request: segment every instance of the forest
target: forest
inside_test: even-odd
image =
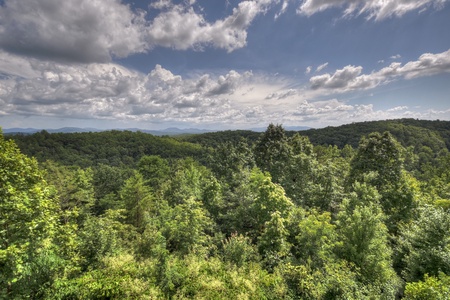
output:
[[[141,132],[117,131],[77,133],[50,133],[43,131],[29,135],[0,135],[0,299],[450,299],[450,122],[403,119],[360,123],[294,132],[285,130],[282,125],[270,124],[263,133],[241,130],[169,137],[158,137]]]

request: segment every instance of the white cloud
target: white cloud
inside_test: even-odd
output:
[[[311,66],[308,66],[305,71],[305,74],[309,74],[311,72],[312,68]]]
[[[239,3],[238,7],[233,9],[233,14],[225,19],[216,21],[216,22],[205,27],[201,36],[203,43],[212,43],[214,46],[228,50],[229,52],[242,47],[246,46],[247,29],[256,16],[260,14],[265,13],[268,7],[273,1],[271,0],[258,0],[256,1],[244,1]]]
[[[395,60],[396,59],[400,59],[401,57],[401,55],[400,54],[394,55],[389,58]]]
[[[193,47],[199,47],[199,45],[205,42],[204,38],[202,37],[204,28],[206,28],[207,24],[203,17],[195,12],[192,8],[185,9],[183,6],[176,6],[169,11],[161,13],[153,19],[151,24],[147,29],[147,41],[152,47],[156,46],[171,47],[176,49],[183,50]]]
[[[27,78],[9,74],[8,79],[0,79],[0,113],[9,115],[58,117],[65,118],[107,119],[116,120],[185,120],[214,119],[237,114],[237,110],[230,107],[229,98],[238,88],[252,77],[252,72],[244,72],[240,73],[232,70],[225,74],[219,76],[207,74],[186,79],[158,65],[147,75],[133,71],[112,63],[104,64],[70,65],[46,62],[41,64],[34,60],[29,66],[32,71]],[[0,71],[4,59],[0,51]],[[11,61],[17,61],[19,65],[23,62],[19,59]],[[6,58],[13,57],[8,54]]]
[[[426,53],[421,55],[418,60],[409,62],[404,65],[397,70],[395,64],[392,68],[392,72],[397,72],[400,76],[404,76],[407,80],[408,79],[425,76],[429,76],[438,74],[446,72],[450,72],[450,49],[446,51],[438,54]]]
[[[156,1],[153,1],[149,6],[152,8],[156,9],[160,9],[160,10],[165,8],[172,7],[173,5],[171,1],[172,0],[160,0]]]
[[[273,18],[277,19],[283,14],[285,13],[287,9],[289,4],[289,0],[285,0],[282,2],[282,6],[279,12],[275,14],[275,17]]]
[[[311,126],[333,125],[357,121],[405,117],[422,118],[450,118],[450,111],[430,111],[419,113],[417,108],[396,105],[377,111],[372,104],[356,105],[344,99],[323,100],[329,94],[373,87],[400,78],[410,78],[436,74],[450,71],[450,50],[439,54],[424,54],[417,60],[404,64],[396,63],[369,74],[363,74],[363,67],[349,66],[330,74],[311,77],[311,87],[296,88],[292,79],[267,73],[256,73],[230,70],[221,74],[192,74],[188,76],[181,76],[159,65],[146,75],[113,63],[71,64],[38,61],[0,52],[0,72],[7,74],[0,79],[0,114],[3,119],[25,117],[31,119],[35,117],[94,120],[110,120],[111,124],[118,122],[140,122],[140,127],[147,127],[148,122],[156,123],[169,122],[199,124],[204,127],[214,124],[219,126],[240,128],[252,126],[264,126],[273,121],[287,125],[303,124]]]
[[[316,72],[319,72],[326,68],[328,66],[328,62],[327,62],[325,63],[324,63],[318,66],[316,70]]]
[[[112,56],[123,57],[133,54],[146,51],[147,47],[142,38],[142,25],[144,21],[144,15],[139,12],[132,12],[128,6],[124,5],[118,0],[105,0],[101,1],[83,0],[78,1],[34,0],[25,1],[7,0],[0,8],[0,47],[9,52],[22,54],[26,56],[41,57],[52,59],[85,62],[103,62],[110,61]]]
[[[230,51],[246,46],[247,30],[256,16],[265,12],[274,0],[241,1],[233,10],[231,15],[213,22],[207,22],[201,13],[197,12],[194,8],[195,1],[190,1],[175,5],[171,1],[161,0],[152,3],[148,6],[159,11],[152,20],[148,20],[147,12],[142,10],[133,10],[120,0],[69,0],[65,1],[51,0],[6,0],[0,7],[0,49],[25,56],[58,61],[87,63],[96,62],[110,62],[115,57],[126,57],[133,54],[147,52],[156,46],[168,47],[180,50],[190,49],[201,50],[208,45]]]
[[[406,110],[409,108],[406,106],[398,106],[391,108],[386,111],[388,112],[397,112]]]
[[[310,78],[310,85],[312,89],[320,89],[329,90],[337,93],[341,93],[353,90],[361,90],[370,89],[389,82],[398,78],[410,79],[414,78],[434,75],[442,73],[450,72],[450,49],[446,51],[438,54],[426,53],[421,55],[418,60],[409,62],[403,65],[396,62],[386,67],[368,74],[361,74],[363,68],[360,66],[347,66],[340,70],[336,70],[334,74],[326,74],[315,76]]]
[[[366,15],[368,19],[380,20],[394,16],[399,17],[408,12],[420,9],[422,11],[428,7],[432,6],[439,9],[449,1],[446,0],[379,0],[375,1],[359,0],[304,0],[298,9],[298,13],[310,16],[319,12],[335,7],[341,8],[341,7],[345,8],[344,12],[344,16],[361,15]]]
[[[342,113],[346,114],[346,112],[354,110],[354,107],[346,104],[336,99],[331,100],[311,102],[305,101],[298,106],[294,113],[294,114],[298,116],[309,117],[313,117],[317,118],[317,117],[325,115],[331,116],[332,114],[334,119],[338,115],[342,116]]]
[[[362,66],[357,67],[348,65],[342,69],[338,70],[333,74],[326,74],[315,76],[310,79],[311,88],[316,89],[320,88],[329,89],[346,89],[350,87],[355,81],[362,72]]]

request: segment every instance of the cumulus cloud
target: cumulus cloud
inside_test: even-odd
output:
[[[397,112],[406,110],[409,108],[406,106],[398,106],[391,108],[386,111],[388,112]]]
[[[207,95],[213,96],[218,95],[231,94],[235,91],[241,80],[242,79],[247,78],[252,76],[251,72],[246,72],[242,75],[237,72],[233,70],[224,76],[220,76],[217,81],[218,82],[214,83],[207,93]]]
[[[233,10],[231,15],[213,22],[207,22],[202,14],[194,9],[195,0],[176,5],[167,0],[162,0],[152,3],[148,6],[159,11],[151,21],[146,11],[133,9],[119,0],[82,0],[78,1],[36,0],[23,1],[17,0],[5,0],[0,7],[0,48],[8,52],[31,57],[43,58],[51,60],[88,63],[95,62],[99,63],[110,62],[115,57],[120,58],[139,53],[147,52],[156,46],[168,47],[180,50],[190,49],[201,50],[208,45],[230,51],[246,46],[247,29],[257,15],[264,13],[273,1],[269,0],[241,1]]]
[[[209,24],[202,29],[200,34],[201,38],[200,41],[206,43],[212,43],[214,46],[228,50],[229,52],[242,47],[246,46],[247,30],[251,23],[257,15],[265,13],[269,6],[274,1],[270,0],[258,0],[254,1],[244,1],[239,3],[237,7],[233,9],[232,15],[222,20],[219,20],[212,24]]]
[[[418,118],[425,119],[448,118],[450,115],[450,110],[435,110],[421,111],[411,110],[405,106],[396,106],[384,109],[375,109],[374,104],[349,104],[346,100],[331,99],[322,101],[306,100],[302,101],[293,108],[280,112],[269,114],[272,119],[282,120],[283,124],[299,124],[299,123],[323,126],[332,125],[339,125],[347,123],[362,121],[386,119],[407,118]]]
[[[124,5],[118,0],[93,1],[89,0],[72,1],[40,0],[19,1],[15,0],[6,0],[0,8],[0,47],[11,53],[17,53],[27,56],[82,62],[103,62],[110,61],[112,56],[124,57],[134,53],[144,52],[148,47],[142,38],[142,24],[145,23],[144,14],[139,12],[132,12],[128,6]]]
[[[223,116],[235,115],[237,110],[230,109],[229,97],[244,83],[252,77],[252,72],[244,72],[240,73],[232,70],[225,74],[219,75],[206,74],[189,78],[184,78],[158,65],[148,74],[143,74],[112,63],[103,64],[97,63],[78,65],[70,65],[51,62],[40,62],[36,60],[27,65],[26,76],[11,74],[5,79],[0,80],[0,98],[2,114],[13,114],[25,116],[52,116],[66,118],[87,118],[121,120],[185,120],[212,119]],[[5,60],[2,56],[11,57],[11,55],[0,52],[0,71],[2,67],[1,61]],[[12,61],[22,62],[20,58]]]
[[[311,127],[315,124],[330,125],[361,120],[407,117],[420,118],[434,118],[450,117],[450,111],[430,111],[421,114],[405,106],[394,106],[377,111],[371,104],[361,105],[351,104],[347,101],[338,99],[324,100],[328,95],[341,93],[352,90],[363,90],[401,78],[406,79],[437,74],[450,71],[450,50],[439,54],[423,54],[416,60],[405,64],[395,63],[366,75],[361,66],[347,66],[332,73],[311,77],[310,86],[303,87],[296,85],[293,79],[266,73],[256,73],[232,70],[218,74],[212,73],[180,75],[157,64],[147,75],[113,63],[70,64],[30,59],[0,51],[0,114],[4,120],[9,116],[71,118],[139,122],[181,122],[209,124],[219,124],[236,127],[265,125],[275,120],[286,125],[307,122]]]
[[[382,20],[394,16],[399,17],[410,11],[419,10],[422,12],[429,7],[432,6],[438,9],[440,8],[448,2],[447,0],[417,0],[413,1],[409,0],[390,0],[378,1],[356,0],[349,1],[347,0],[304,0],[297,11],[300,14],[310,16],[319,12],[335,7],[344,8],[344,16],[361,15],[365,15],[369,19]]]
[[[429,53],[422,54],[416,61],[411,61],[403,65],[401,63],[395,62],[386,67],[368,74],[361,74],[363,69],[361,66],[354,66],[350,65],[346,66],[342,69],[337,70],[332,74],[326,74],[315,76],[310,78],[310,87],[313,89],[324,89],[339,93],[355,90],[361,90],[370,89],[389,82],[398,78],[410,79],[414,78],[434,75],[442,73],[450,72],[450,49],[444,52],[435,54]]]
[[[333,74],[329,74],[329,73],[312,77],[310,80],[311,88],[316,89],[320,88],[329,89],[345,89],[350,87],[356,80],[362,71],[362,66],[352,66],[350,65],[338,70]]]

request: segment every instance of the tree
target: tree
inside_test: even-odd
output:
[[[192,159],[188,158],[189,159],[177,160],[170,175],[170,181],[165,188],[163,192],[163,196],[169,203],[171,205],[181,204],[186,199],[192,197],[198,200],[202,198],[203,189],[206,182],[208,172],[206,168],[200,165]]]
[[[430,276],[425,274],[423,281],[415,282],[410,282],[406,284],[404,299],[407,300],[426,300],[430,299],[437,300],[445,300],[450,298],[450,276],[446,275],[443,273],[439,273],[438,277]]]
[[[337,241],[336,226],[331,223],[331,216],[330,212],[320,213],[314,210],[312,212],[307,212],[304,218],[297,223],[297,228],[295,228],[295,241],[293,244],[293,253],[297,260],[304,264],[309,264],[313,268],[323,268],[327,263],[331,262],[335,259],[333,252],[336,246]]]
[[[57,225],[58,215],[58,208],[53,189],[44,181],[42,173],[39,169],[36,160],[23,155],[13,141],[5,141],[0,131],[0,255],[0,298],[13,298],[21,292],[24,269],[42,251],[49,247]]]
[[[282,217],[286,217],[289,211],[294,205],[291,200],[287,197],[283,188],[278,184],[272,182],[271,177],[268,173],[262,173],[259,169],[256,168],[252,170],[250,180],[250,187],[254,196],[254,201],[248,209],[252,212],[252,218],[255,218],[256,225],[261,228],[264,224],[272,218],[272,214],[278,211]]]
[[[85,221],[79,234],[80,238],[80,242],[79,251],[84,261],[83,266],[85,271],[89,267],[96,268],[104,257],[118,254],[121,249],[125,244],[121,239],[120,235],[124,232],[129,236],[133,236],[133,231],[131,226],[122,224],[123,218],[123,210],[108,210],[106,213],[99,217],[89,216]]]
[[[203,207],[202,203],[191,197],[184,200],[183,203],[175,205],[174,207],[167,207],[161,211],[160,221],[161,231],[167,242],[167,249],[182,254],[186,254],[193,250],[198,250],[208,245],[210,241],[212,233],[214,232],[214,224],[209,217],[207,212]]]
[[[288,142],[288,139],[282,126],[278,125],[270,124],[255,146],[254,151],[255,160],[256,164],[262,171],[270,173],[274,182],[278,183],[282,182],[285,175],[285,170],[289,159],[292,154],[292,149]]]
[[[156,202],[150,188],[144,184],[143,176],[139,173],[135,172],[134,176],[125,181],[125,183],[120,192],[120,198],[122,199],[126,213],[126,221],[130,224],[136,227],[139,231],[143,231],[146,223],[146,219],[151,213],[155,213],[157,211]]]
[[[406,222],[411,218],[413,209],[416,205],[416,193],[417,189],[412,178],[408,176],[403,167],[402,147],[388,131],[383,134],[373,133],[366,138],[362,138],[356,154],[351,161],[351,167],[346,188],[351,191],[353,187],[353,183],[357,181],[362,183],[366,183],[376,188],[381,196],[380,203],[387,218],[386,223],[391,233],[396,233],[398,224],[402,221]]]
[[[277,265],[285,258],[289,255],[291,246],[288,242],[288,237],[289,233],[285,226],[286,221],[281,215],[279,211],[275,211],[271,216],[271,219],[265,223],[264,230],[260,237],[258,239],[258,246],[259,252],[262,256],[267,269],[272,270]]]
[[[125,180],[133,175],[133,171],[129,169],[112,166],[104,164],[100,164],[93,169],[93,183],[96,201],[95,206],[95,214],[99,215],[109,209],[115,209],[120,208],[119,194],[120,190],[124,184]]]
[[[146,155],[141,158],[138,163],[138,169],[141,174],[148,185],[155,191],[159,190],[161,186],[164,182],[168,180],[170,171],[169,165],[167,161],[159,156],[155,155]]]
[[[201,202],[203,206],[211,215],[216,220],[220,217],[224,209],[224,203],[222,197],[222,190],[220,182],[216,179],[210,170],[191,159],[183,159],[175,162],[174,168],[170,174],[170,178],[163,188],[160,196],[164,198],[171,206],[175,206],[178,204],[182,204],[188,199],[192,198],[196,201]]]
[[[440,272],[450,275],[450,215],[442,209],[429,206],[419,207],[417,219],[401,228],[397,255],[402,262],[403,268],[402,274],[407,281],[414,281],[423,280],[425,274],[432,276],[438,276]]]
[[[399,282],[392,265],[392,251],[389,246],[388,241],[388,232],[387,228],[383,222],[385,217],[379,203],[380,197],[375,188],[363,184],[355,183],[354,188],[355,192],[350,194],[350,196],[344,200],[341,206],[341,210],[338,214],[336,223],[337,227],[338,239],[341,243],[337,250],[338,256],[353,264],[358,270],[360,274],[359,281],[365,285],[370,286],[373,293],[379,294],[383,294],[388,297],[394,297],[398,287]]]
[[[271,219],[273,213],[279,212],[281,217],[285,218],[294,206],[292,202],[286,195],[283,188],[278,184],[272,182],[269,173],[264,173],[256,167],[250,172],[242,172],[242,178],[239,186],[237,186],[233,192],[229,193],[224,196],[224,201],[227,205],[224,210],[224,215],[222,219],[223,225],[223,232],[228,235],[235,232],[249,235],[255,243],[257,238],[264,230],[265,223]]]
[[[228,142],[219,145],[214,149],[210,159],[209,165],[216,176],[232,189],[239,184],[239,174],[245,170],[251,170],[255,165],[252,151],[247,142],[243,138],[235,144]]]
[[[350,185],[356,181],[363,182],[364,174],[371,172],[377,172],[378,176],[374,182],[372,182],[379,191],[385,184],[399,181],[402,172],[403,164],[402,166],[401,146],[389,132],[386,132],[382,135],[377,132],[373,132],[366,138],[364,136],[361,140],[356,154],[351,162],[351,168],[349,176],[349,181]]]
[[[60,206],[63,211],[75,211],[79,216],[79,224],[88,215],[94,213],[95,195],[93,181],[93,172],[91,168],[84,169],[77,167],[69,167],[57,164],[51,161],[47,161],[41,165],[44,170],[44,174],[47,181],[56,188],[58,199],[59,197]]]
[[[233,264],[238,267],[241,267],[248,263],[252,261],[254,262],[258,260],[258,257],[256,249],[249,238],[244,236],[240,234],[234,233],[229,237],[222,242],[222,259],[226,262]]]

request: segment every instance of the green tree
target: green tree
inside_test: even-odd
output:
[[[288,142],[288,138],[282,125],[278,125],[270,124],[255,146],[254,151],[255,160],[256,164],[262,171],[270,173],[274,182],[278,183],[282,182],[285,175],[285,170],[289,159],[292,154],[292,149]]]
[[[222,190],[220,182],[216,179],[210,170],[191,159],[184,159],[176,162],[169,181],[165,186],[161,195],[171,206],[175,206],[179,204],[183,204],[186,200],[191,198],[202,203],[203,207],[209,212],[211,217],[215,220],[219,219],[224,209],[224,202],[222,196]]]
[[[286,196],[283,188],[278,184],[273,183],[269,174],[263,172],[256,167],[250,172],[241,172],[242,179],[239,186],[231,193],[226,194],[223,199],[226,204],[223,220],[224,223],[222,227],[225,234],[229,235],[235,232],[248,235],[252,238],[253,242],[256,242],[257,237],[263,232],[265,223],[271,219],[272,214],[278,211],[283,218],[287,217],[289,210],[295,206],[290,199]]]
[[[56,188],[60,206],[63,211],[76,211],[79,217],[79,224],[88,215],[93,213],[96,200],[93,182],[93,172],[91,168],[84,169],[77,167],[69,167],[58,164],[52,161],[47,161],[41,165],[43,166],[45,179]]]
[[[297,228],[295,228],[295,241],[293,244],[293,252],[295,257],[303,264],[308,264],[313,268],[323,268],[328,263],[334,261],[334,252],[337,241],[336,226],[331,223],[331,216],[330,212],[320,213],[314,210],[312,212],[307,212],[304,218],[297,223]]]
[[[19,296],[23,287],[24,269],[42,252],[51,245],[58,219],[58,208],[53,189],[44,181],[42,173],[39,169],[36,160],[23,155],[13,141],[5,141],[0,131],[0,255],[0,298],[13,298]]]
[[[255,262],[259,259],[257,251],[255,247],[249,238],[244,236],[240,234],[234,233],[229,237],[222,242],[222,257],[224,261],[236,265],[237,267],[241,267],[250,262]]]
[[[207,246],[211,240],[211,236],[214,231],[214,222],[209,218],[208,213],[204,208],[201,202],[191,197],[183,201],[183,203],[161,210],[160,223],[161,228],[160,229],[167,242],[167,249],[182,254],[186,254],[193,250],[200,250]]]
[[[202,198],[203,189],[205,185],[205,179],[209,177],[207,174],[208,172],[206,168],[200,165],[192,159],[177,160],[170,175],[171,179],[164,191],[164,198],[172,205],[181,204],[186,199],[192,197],[198,200]]]
[[[125,183],[120,192],[120,198],[122,199],[124,207],[126,211],[126,221],[130,224],[136,227],[139,231],[143,232],[147,220],[150,215],[158,210],[156,202],[151,189],[145,185],[143,176],[139,173],[135,172],[134,176],[125,181]]]
[[[255,198],[249,209],[252,213],[252,218],[255,218],[256,224],[261,227],[272,218],[272,214],[278,211],[282,217],[286,217],[290,209],[294,206],[291,200],[286,195],[284,190],[280,185],[273,183],[269,174],[263,173],[258,169],[254,168],[251,174],[250,181],[250,187]]]
[[[271,216],[271,219],[265,223],[264,230],[261,235],[258,239],[258,248],[259,252],[263,258],[265,264],[267,269],[271,270],[289,255],[291,246],[288,241],[288,237],[289,233],[285,225],[286,221],[281,215],[279,211],[275,211]]]
[[[248,234],[256,243],[256,238],[264,231],[265,225],[272,217],[273,213],[279,212],[280,216],[284,218],[288,215],[289,210],[295,206],[285,194],[284,190],[280,185],[273,183],[269,174],[261,172],[258,168],[254,168],[251,172],[247,183],[243,183],[243,195],[238,194],[242,201],[233,213],[236,226],[237,232]]]
[[[422,280],[425,274],[432,276],[438,276],[440,271],[448,275],[450,274],[450,215],[442,209],[429,206],[425,206],[418,209],[418,217],[409,224],[401,228],[397,254],[402,262],[402,274],[407,281],[415,281]]]
[[[445,300],[450,298],[450,276],[446,275],[443,273],[439,273],[438,277],[430,276],[425,274],[423,281],[414,282],[410,282],[406,284],[404,299],[407,300]]]
[[[127,179],[133,175],[133,170],[104,164],[100,164],[93,169],[93,183],[96,201],[95,206],[95,214],[99,215],[110,209],[116,209],[120,208],[120,200],[119,193],[126,179]]]
[[[252,151],[245,140],[241,139],[235,144],[228,142],[221,144],[214,148],[210,158],[209,164],[212,170],[221,181],[232,189],[236,187],[239,183],[240,179],[239,175],[244,170],[251,170],[255,165]]]
[[[85,221],[82,228],[79,233],[80,239],[79,251],[83,259],[83,266],[85,271],[88,267],[92,268],[96,268],[103,258],[107,256],[117,255],[125,244],[121,237],[125,232],[129,236],[133,236],[133,229],[126,226],[121,222],[124,220],[123,211],[120,210],[116,211],[108,210],[105,214],[99,217],[89,216]]]
[[[170,168],[167,160],[160,157],[156,155],[146,155],[141,158],[138,163],[138,170],[142,175],[144,179],[149,185],[155,191],[159,190],[162,184],[167,181],[170,175]]]
[[[131,254],[124,253],[117,255],[104,257],[97,268],[85,272],[76,277],[59,279],[46,291],[45,299],[81,299],[162,299],[164,296],[155,283],[158,262],[153,260],[149,260],[137,262]]]
[[[74,175],[74,183],[76,188],[71,192],[72,196],[71,200],[76,206],[80,208],[80,212],[83,214],[92,214],[95,203],[95,195],[93,181],[93,172],[91,168],[84,169],[77,169]]]
[[[362,138],[356,154],[351,161],[351,167],[347,185],[348,189],[352,191],[353,183],[356,181],[369,184],[375,187],[381,196],[380,203],[387,218],[386,223],[391,233],[396,233],[399,222],[407,222],[412,216],[412,212],[416,204],[416,189],[413,179],[407,175],[403,168],[402,147],[388,131],[383,134],[373,133],[366,138]],[[367,176],[370,172],[371,176]]]
[[[393,268],[392,251],[389,246],[388,241],[388,230],[384,223],[385,217],[379,203],[380,197],[375,188],[363,184],[355,183],[354,188],[355,192],[351,193],[343,202],[341,206],[341,210],[338,214],[336,223],[337,227],[338,238],[341,243],[337,248],[337,253],[339,257],[346,260],[354,265],[358,270],[360,274],[359,281],[370,288],[374,294],[384,294],[385,297],[393,297],[397,291],[399,282],[397,277]]]
[[[379,191],[385,184],[399,181],[402,172],[403,164],[402,166],[401,146],[389,132],[386,132],[382,135],[376,132],[374,132],[367,137],[363,137],[360,142],[357,152],[351,163],[351,170],[349,176],[349,183],[351,184],[356,181],[362,182],[364,178],[364,174],[371,172],[377,172],[378,176],[373,183]]]

